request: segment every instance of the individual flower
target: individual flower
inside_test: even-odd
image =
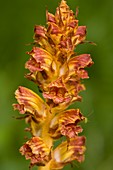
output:
[[[65,141],[60,144],[54,151],[53,154],[53,158],[50,165],[50,169],[62,169],[66,164],[70,163],[75,160],[79,162],[85,161],[84,160],[84,153],[86,149],[85,146],[85,137],[83,136],[77,136],[74,138],[69,139],[69,141]]]
[[[93,64],[92,60],[90,56],[90,54],[80,54],[82,55],[75,56],[70,59],[68,63],[68,69],[69,69],[68,71],[68,75],[67,79],[71,77],[72,79],[74,76],[75,80],[83,79],[88,78],[89,78],[88,75],[88,73],[83,69],[86,67],[88,67],[92,65]]]
[[[82,128],[80,125],[78,125],[80,122],[86,119],[81,113],[79,109],[69,109],[71,110],[67,110],[58,114],[51,120],[49,132],[52,138],[57,139],[61,137],[61,136],[65,136],[69,138],[73,138],[78,135],[78,134],[82,132],[83,129]]]
[[[43,166],[47,164],[51,158],[51,155],[50,150],[43,141],[40,137],[33,137],[23,145],[20,149],[20,153],[25,156],[25,157],[27,160],[30,159],[30,165],[31,167],[35,165],[43,165]]]
[[[25,65],[26,68],[30,70],[31,74],[28,74],[27,77],[28,78],[36,82],[43,90],[46,90],[46,84],[50,83],[53,79],[53,77],[57,75],[57,72],[58,66],[55,61],[55,58],[47,51],[41,48],[37,47],[33,47],[32,51],[27,53],[31,56],[30,60],[27,61]]]
[[[46,119],[47,115],[49,111],[48,112],[48,107],[46,103],[35,93],[31,90],[27,88],[20,86],[17,90],[16,89],[15,96],[19,104],[13,104],[13,106],[15,110],[19,110],[20,114],[24,114],[25,116],[25,118],[26,122],[30,124],[30,127],[32,135],[40,136],[41,131],[42,127],[41,126],[44,122]]]
[[[62,78],[58,78],[57,80],[49,84],[48,89],[48,91],[43,93],[44,98],[46,98],[53,101],[53,103],[57,104],[65,102],[68,100],[70,101],[71,100],[71,96],[68,95],[68,92],[66,88],[64,83],[63,82]]]
[[[19,104],[13,104],[13,106],[15,110],[19,110],[21,114],[27,114],[25,113],[32,115],[37,122],[39,122],[41,120],[45,119],[47,115],[46,116],[47,112],[47,106],[43,100],[35,93],[31,90],[27,88],[21,86],[16,90],[15,95],[15,96]]]

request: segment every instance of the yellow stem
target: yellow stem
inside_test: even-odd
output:
[[[41,137],[48,147],[51,148],[53,143],[53,139],[50,137],[49,132],[50,123],[53,117],[53,114],[49,113],[48,113],[47,117],[43,125],[42,124],[42,128]]]
[[[48,132],[49,131],[50,123],[54,115],[55,114],[48,113],[47,118],[42,127],[41,137],[48,147],[51,149],[53,145],[53,140],[50,136]],[[45,166],[40,166],[39,165],[38,170],[50,170],[50,162],[47,162],[49,163]]]

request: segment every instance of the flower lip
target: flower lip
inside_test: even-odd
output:
[[[70,163],[74,160],[78,160],[76,161],[80,162],[84,161],[85,144],[85,137],[83,136],[77,136],[74,138],[72,138],[68,141],[63,142],[54,150],[53,154],[53,158],[51,162],[51,169],[62,169],[66,164]]]
[[[38,26],[36,25],[34,29],[35,35],[35,39],[37,37],[38,38],[40,36],[44,38],[46,38],[46,28],[42,26]]]
[[[24,154],[27,160],[30,159],[31,163],[30,161],[30,166],[38,165],[42,165],[43,166],[47,163],[48,163],[51,158],[50,151],[50,150],[43,141],[40,137],[33,137],[23,145],[20,149],[20,152],[23,156]]]
[[[68,96],[65,96],[65,95],[67,91],[67,90],[64,83],[63,82],[62,78],[58,78],[57,80],[49,84],[48,92],[44,92],[43,94],[44,98],[50,99],[53,100],[54,103],[57,104],[61,103],[68,99]]]
[[[51,54],[45,50],[41,48],[37,47],[33,47],[33,50],[30,52],[28,52],[29,56],[30,54],[32,58],[27,62],[26,63],[25,67],[29,69],[31,72],[38,71],[48,70],[51,66],[53,60]],[[34,71],[32,68],[34,68],[35,67]]]
[[[78,123],[86,119],[81,113],[79,109],[69,109],[71,110],[67,110],[63,112],[61,112],[54,117],[51,122],[50,127],[49,134],[50,132],[51,137],[55,138],[56,139],[57,139],[62,136],[67,136],[65,137],[71,138],[75,137],[80,133],[81,133],[83,129],[82,129],[80,125],[78,125]]]

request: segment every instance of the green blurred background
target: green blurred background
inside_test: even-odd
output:
[[[88,123],[84,125],[84,133],[87,137],[87,149],[85,162],[79,165],[73,167],[69,166],[65,167],[64,170],[68,169],[91,170],[113,170],[113,0],[105,0],[101,1],[97,0],[67,0],[68,4],[73,11],[79,5],[79,15],[78,17],[80,25],[86,25],[88,30],[87,39],[96,43],[97,47],[89,44],[81,45],[77,47],[77,53],[90,53],[95,63],[92,67],[88,69],[90,77],[90,79],[84,81],[87,88],[86,92],[82,92],[83,100],[81,103],[74,104],[73,107],[79,107],[84,115],[88,117]],[[27,132],[23,130],[26,126],[24,121],[17,120],[12,117],[19,115],[16,111],[14,112],[12,108],[12,103],[17,102],[14,98],[14,92],[18,87],[20,85],[28,87],[37,92],[37,87],[31,82],[24,78],[26,71],[24,68],[24,63],[29,59],[25,52],[31,50],[31,46],[25,45],[32,42],[34,24],[45,25],[45,10],[47,7],[50,12],[54,13],[56,8],[60,1],[58,0],[21,0],[17,1],[11,0],[9,1],[1,1],[0,4],[0,170],[27,170],[28,168],[29,161],[25,161],[24,157],[22,157],[18,151],[19,147],[25,142],[24,136],[28,136]]]

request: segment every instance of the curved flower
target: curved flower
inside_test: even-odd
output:
[[[33,47],[32,51],[27,53],[31,56],[31,58],[28,62],[27,60],[26,67],[27,68],[32,72],[38,71],[42,71],[44,70],[48,72],[48,70],[50,70],[51,65],[53,61],[53,59],[50,53],[43,49],[38,47]]]
[[[50,53],[43,49],[38,47],[33,47],[32,51],[27,53],[31,56],[30,60],[27,61],[25,65],[26,68],[30,70],[31,74],[29,75],[28,73],[28,77],[29,79],[31,78],[32,80],[34,76],[34,80],[43,90],[46,89],[46,85],[42,85],[45,83],[50,83],[53,79],[54,75],[55,77],[57,73],[58,65],[56,63],[54,58]]]
[[[81,113],[79,109],[72,109],[68,110],[61,114],[59,120],[59,127],[61,134],[70,138],[72,138],[78,135],[78,133],[82,132],[83,129],[82,129],[80,125],[77,125],[79,122],[85,120],[85,118]]]
[[[85,40],[86,36],[86,26],[78,26],[77,30],[75,34],[76,36],[75,37],[77,38],[74,39],[75,45],[77,45],[81,43]],[[76,41],[75,42],[75,40],[76,40]]]
[[[81,113],[79,109],[69,109],[71,110],[67,110],[56,115],[52,120],[50,126],[49,132],[51,136],[52,137],[56,139],[62,136],[62,135],[64,136],[68,136],[66,137],[72,138],[78,135],[78,133],[81,133],[83,129],[82,129],[80,125],[78,125],[78,123],[86,119]]]
[[[39,122],[45,120],[45,119],[47,115],[47,106],[41,98],[35,93],[29,89],[21,86],[16,90],[15,95],[17,96],[15,96],[19,104],[13,104],[13,106],[15,110],[19,110],[21,114],[23,114],[27,113],[33,116],[36,122]]]
[[[68,65],[69,71],[67,72],[69,72],[68,76],[69,78],[71,77],[73,78],[74,76],[75,80],[81,79],[79,78],[86,79],[84,78],[89,78],[87,72],[83,69],[86,67],[88,67],[92,65],[93,64],[92,60],[90,56],[90,54],[81,54],[81,55],[73,57],[69,60]]]
[[[25,157],[27,160],[30,159],[30,165],[31,167],[35,165],[43,165],[43,166],[47,164],[51,158],[50,150],[43,141],[40,137],[33,137],[23,145],[20,149],[20,153],[25,156]]]
[[[83,136],[77,136],[74,138],[72,138],[68,141],[62,142],[53,152],[53,158],[51,162],[50,167],[52,169],[62,169],[66,164],[70,163],[74,160],[78,161],[79,162],[85,161],[84,160],[84,153],[86,149],[85,146],[85,137]]]
[[[53,101],[53,103],[58,104],[65,102],[68,100],[70,101],[71,100],[71,96],[69,96],[69,93],[68,95],[67,90],[64,83],[63,82],[62,78],[58,78],[57,80],[49,84],[48,89],[48,91],[43,93],[44,98],[46,98]]]
[[[35,26],[34,31],[35,35],[34,36],[35,43],[39,45],[46,50],[51,54],[54,55],[55,53],[55,51],[53,47],[52,40],[51,42],[47,33],[47,29],[45,27],[39,26]]]
[[[69,81],[65,83],[65,79],[64,81],[62,77],[60,78],[48,85],[48,90],[47,92],[43,92],[43,95],[49,105],[52,105],[52,110],[53,108],[54,112],[61,111],[65,109],[71,104],[76,101],[80,101],[81,99],[81,98],[78,94],[80,91],[85,89],[84,85],[80,84],[80,82],[76,82],[69,80]]]

